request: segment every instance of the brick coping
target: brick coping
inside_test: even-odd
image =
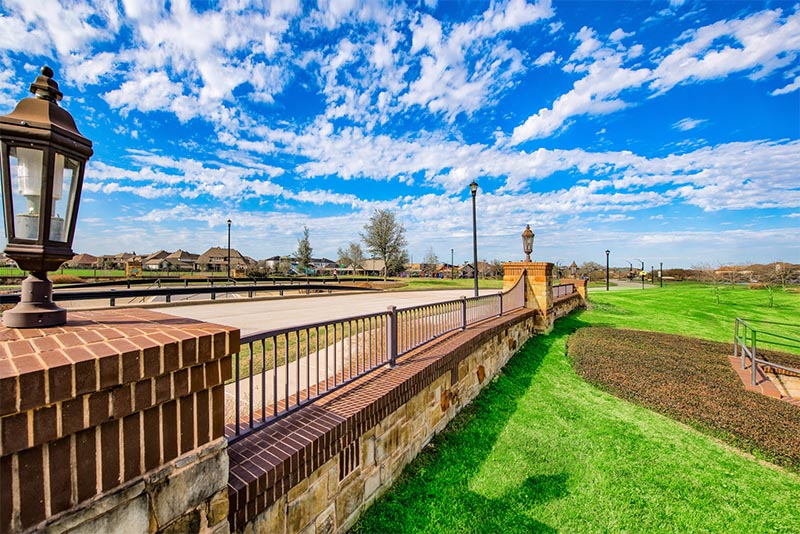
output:
[[[189,319],[141,309],[123,309],[102,311],[71,311],[66,325],[48,328],[16,329],[0,327],[0,416],[53,403],[86,394],[154,377],[202,362],[201,352],[215,359],[239,350],[239,332],[236,328]],[[202,351],[206,344],[214,350]]]
[[[765,373],[761,366],[757,367],[756,372],[756,386],[751,385],[751,375],[752,371],[750,367],[741,368],[741,357],[729,356],[728,358],[734,370],[738,375],[747,391],[753,391],[794,405],[800,407],[800,399],[796,399],[783,395],[776,385],[773,383],[768,374]]]
[[[452,334],[418,349],[399,359],[395,368],[384,367],[356,380],[339,390],[306,406],[265,428],[229,445],[230,473],[228,488],[230,503],[230,527],[235,531],[266,508],[394,411],[404,404],[448,370],[457,375],[459,362],[497,334],[536,315],[538,310],[522,309],[472,326],[465,331]]]

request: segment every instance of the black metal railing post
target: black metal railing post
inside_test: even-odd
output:
[[[388,329],[387,334],[387,350],[391,367],[395,367],[398,350],[398,323],[396,310],[396,306],[390,306],[386,308],[388,312],[387,325]]]
[[[497,294],[499,299],[499,312],[498,316],[502,316],[503,314],[503,293],[501,292],[500,292]]]
[[[461,308],[462,322],[461,331],[466,330],[467,326],[467,299],[464,295],[461,298]]]

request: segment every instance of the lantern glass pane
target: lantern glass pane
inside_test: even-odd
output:
[[[41,210],[42,180],[43,164],[44,155],[42,150],[11,146],[9,150],[9,162],[14,220],[14,237],[21,239],[37,240],[39,229],[39,221]]]
[[[79,167],[79,163],[75,160],[57,152],[55,159],[53,198],[53,207],[51,215],[50,240],[60,242],[67,242],[69,234],[69,224],[71,220],[74,203],[75,190]]]

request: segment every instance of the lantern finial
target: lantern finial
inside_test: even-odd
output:
[[[30,87],[30,92],[32,93],[38,98],[46,100],[55,103],[59,102],[63,98],[63,93],[59,91],[58,83],[52,79],[54,73],[53,69],[48,66],[43,66],[40,70],[40,74]]]

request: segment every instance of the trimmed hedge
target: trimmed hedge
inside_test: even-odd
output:
[[[568,343],[568,353],[576,372],[589,382],[617,396],[654,410],[707,432],[744,450],[800,473],[800,408],[755,392],[746,391],[728,359],[732,354],[732,345],[660,333],[596,327],[581,328],[571,336]],[[792,354],[768,359],[797,363],[800,358]]]

